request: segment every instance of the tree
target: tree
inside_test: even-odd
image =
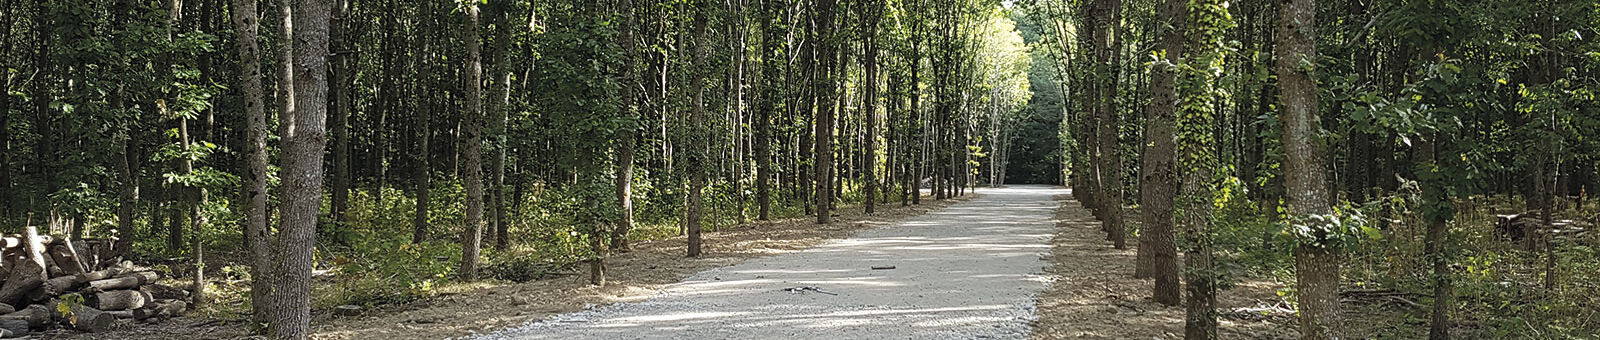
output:
[[[833,127],[835,96],[835,85],[832,78],[836,51],[835,48],[838,43],[834,27],[835,23],[834,14],[836,0],[816,0],[815,15],[815,30],[816,42],[814,57],[818,60],[811,90],[816,93],[816,106],[813,137],[815,143],[812,149],[813,155],[815,188],[814,192],[818,225],[831,223],[833,199]]]
[[[275,271],[278,275],[273,282],[277,286],[271,293],[270,310],[274,312],[269,332],[276,339],[308,339],[310,334],[310,304],[312,257],[318,211],[321,201],[323,174],[322,167],[327,138],[326,126],[328,91],[327,72],[329,22],[332,0],[302,0],[293,8],[294,58],[292,63],[294,76],[293,112],[281,115],[283,150],[280,218],[281,222],[276,257],[281,261]]]
[[[1161,9],[1165,24],[1161,27],[1157,61],[1152,63],[1150,90],[1152,99],[1146,110],[1146,125],[1141,181],[1141,215],[1142,229],[1138,251],[1136,277],[1155,278],[1153,296],[1157,302],[1171,306],[1177,306],[1181,300],[1173,225],[1173,203],[1178,187],[1175,160],[1174,112],[1179,104],[1174,79],[1184,56],[1188,13],[1186,0],[1167,0]]]
[[[240,88],[244,99],[247,134],[248,172],[242,194],[246,201],[244,212],[246,216],[244,236],[250,256],[255,259],[251,266],[251,296],[253,301],[270,301],[266,294],[270,289],[272,273],[267,270],[271,267],[271,241],[269,236],[267,211],[268,199],[267,187],[268,177],[267,128],[261,70],[261,54],[257,39],[259,28],[257,2],[253,0],[233,0],[231,12],[240,64]],[[269,313],[266,303],[254,303],[251,310],[256,322],[266,322]]]
[[[1097,18],[1092,28],[1095,47],[1096,82],[1095,111],[1098,122],[1097,136],[1099,148],[1099,182],[1101,195],[1096,198],[1105,210],[1104,225],[1116,249],[1125,249],[1126,229],[1123,219],[1122,166],[1119,138],[1120,125],[1117,112],[1116,100],[1121,41],[1117,33],[1121,15],[1121,0],[1096,0],[1092,17]]]
[[[865,89],[863,115],[866,125],[865,144],[862,151],[866,157],[863,167],[864,194],[862,202],[866,213],[873,213],[877,202],[878,180],[875,172],[878,161],[876,156],[878,133],[877,119],[878,85],[878,66],[879,62],[877,40],[878,23],[882,15],[883,5],[878,1],[868,0],[862,3],[864,16],[861,28],[865,53],[862,59]]]
[[[491,165],[488,195],[488,206],[491,216],[491,225],[495,235],[495,248],[504,251],[509,245],[509,229],[507,223],[505,188],[506,166],[508,156],[507,133],[508,112],[510,108],[511,74],[511,64],[507,55],[513,38],[509,18],[516,5],[514,1],[494,1],[490,6],[490,22],[494,27],[493,38],[489,53],[493,85],[489,91],[487,133],[490,139]]]
[[[632,185],[635,159],[637,127],[635,122],[639,119],[638,89],[641,88],[638,66],[641,58],[636,36],[641,27],[634,14],[635,0],[620,0],[618,12],[627,17],[619,35],[619,44],[625,51],[621,81],[620,96],[622,113],[626,122],[618,148],[616,166],[616,193],[621,213],[619,223],[612,232],[610,248],[619,252],[626,252],[631,249],[627,234],[632,230],[634,221]]]
[[[778,29],[785,2],[777,0],[763,0],[759,18],[764,34],[761,47],[761,67],[762,91],[757,98],[757,116],[754,121],[754,148],[757,167],[755,171],[757,191],[758,219],[763,221],[770,220],[772,207],[772,143],[772,120],[780,99],[781,89],[784,86],[781,67],[784,61],[783,51],[784,33]]]
[[[1175,89],[1182,101],[1178,107],[1177,142],[1179,150],[1178,167],[1187,171],[1182,183],[1181,196],[1176,201],[1188,248],[1185,258],[1185,267],[1188,296],[1186,306],[1185,339],[1217,339],[1216,293],[1223,270],[1214,264],[1213,244],[1213,204],[1218,176],[1218,158],[1212,148],[1216,140],[1211,131],[1216,114],[1215,102],[1226,95],[1216,81],[1224,66],[1226,46],[1223,35],[1233,25],[1225,0],[1201,0],[1188,3],[1188,55]]]
[[[688,169],[690,180],[684,221],[688,239],[687,250],[687,257],[698,257],[701,252],[701,244],[703,192],[707,184],[706,161],[709,145],[706,129],[705,99],[707,71],[706,56],[708,52],[707,29],[711,8],[709,1],[697,1],[694,22],[694,58],[692,67],[694,92],[692,113],[690,119],[691,128],[690,137],[690,149],[688,153]]]
[[[1312,77],[1312,67],[1302,66],[1316,59],[1315,0],[1291,0],[1281,4],[1276,34],[1276,67],[1282,105],[1281,119],[1283,131],[1285,198],[1289,214],[1312,230],[1312,238],[1300,240],[1294,252],[1297,285],[1300,305],[1300,326],[1303,339],[1339,339],[1339,257],[1334,243],[1339,235],[1327,221],[1333,221],[1324,166],[1326,159],[1325,143],[1322,139],[1316,86]]]
[[[479,36],[479,9],[477,3],[464,1],[462,11],[467,16],[462,35],[467,47],[467,58],[464,65],[463,82],[466,89],[466,111],[460,144],[464,154],[464,169],[463,179],[467,191],[465,218],[464,222],[466,226],[462,240],[463,253],[459,272],[462,277],[468,280],[475,280],[477,276],[477,267],[480,255],[481,237],[483,233],[484,193],[482,167],[482,125],[484,119],[482,91],[482,73]]]

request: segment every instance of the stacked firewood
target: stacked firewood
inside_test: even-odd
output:
[[[181,315],[188,309],[189,290],[157,283],[161,276],[151,269],[134,265],[130,262],[110,262],[113,240],[69,240],[40,235],[36,227],[27,227],[25,234],[3,237],[4,250],[0,252],[0,301],[0,338],[25,335],[32,331],[61,327],[87,332],[107,331],[118,319],[154,321]]]

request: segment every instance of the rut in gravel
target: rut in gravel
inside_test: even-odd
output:
[[[1052,196],[1067,193],[1064,189],[1042,186],[1023,186],[980,190],[976,199],[804,251],[754,260],[737,265],[704,271],[643,301],[610,305],[575,313],[559,315],[519,327],[476,337],[482,339],[727,339],[819,338],[848,339],[960,338],[1026,339],[1033,319],[1035,295],[1049,284],[1043,272],[1054,229]]]

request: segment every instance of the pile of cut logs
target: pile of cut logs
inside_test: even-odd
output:
[[[30,331],[61,327],[87,332],[107,331],[118,319],[154,321],[181,315],[188,309],[189,290],[157,283],[160,276],[155,271],[126,262],[102,261],[111,258],[110,250],[114,240],[69,240],[40,235],[36,227],[28,227],[23,235],[3,237],[4,249],[0,254],[0,308],[0,337],[26,336]]]

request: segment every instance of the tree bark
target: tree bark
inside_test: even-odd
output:
[[[693,80],[695,89],[693,107],[690,120],[691,132],[690,150],[688,156],[688,168],[690,179],[684,222],[688,238],[687,257],[696,257],[700,255],[702,242],[701,237],[703,198],[703,192],[707,184],[707,160],[709,145],[709,135],[706,131],[706,120],[704,96],[707,88],[706,55],[708,51],[707,26],[711,9],[708,2],[702,1],[698,5],[695,15],[694,32]]]
[[[487,122],[492,154],[491,165],[492,172],[488,192],[489,200],[488,204],[492,217],[491,225],[495,233],[495,249],[505,250],[509,245],[509,232],[505,207],[505,181],[508,152],[507,128],[510,105],[511,73],[511,64],[507,54],[513,38],[509,18],[515,4],[507,1],[491,3],[490,21],[495,28],[493,41],[490,52],[490,63],[492,67],[493,86],[489,92],[488,118]]]
[[[342,244],[348,243],[345,234],[348,221],[346,217],[348,206],[351,179],[350,130],[349,117],[352,109],[350,88],[354,86],[353,75],[354,66],[351,61],[354,56],[350,51],[355,48],[352,43],[350,28],[353,17],[350,13],[350,0],[335,0],[333,18],[330,24],[331,48],[338,48],[328,57],[331,70],[332,114],[328,123],[332,137],[333,145],[330,157],[331,184],[330,225],[335,242]]]
[[[1126,228],[1123,221],[1122,165],[1119,138],[1120,123],[1115,102],[1117,91],[1118,63],[1121,47],[1116,28],[1120,24],[1121,0],[1096,0],[1095,15],[1099,19],[1093,29],[1096,48],[1096,66],[1099,70],[1095,110],[1099,125],[1097,136],[1101,156],[1100,169],[1101,203],[1105,212],[1103,222],[1115,249],[1126,249]]]
[[[1176,143],[1174,114],[1179,101],[1175,86],[1175,69],[1184,56],[1185,48],[1184,33],[1187,26],[1188,0],[1167,0],[1161,9],[1161,17],[1165,19],[1157,49],[1161,58],[1152,64],[1150,90],[1151,101],[1146,109],[1144,153],[1142,158],[1141,201],[1141,213],[1142,231],[1140,235],[1135,277],[1156,279],[1152,296],[1159,303],[1176,307],[1181,301],[1180,286],[1173,226],[1174,200],[1178,187],[1175,165]]]
[[[293,14],[294,46],[294,112],[282,116],[283,135],[282,196],[280,236],[275,257],[280,260],[271,308],[274,312],[269,332],[272,337],[282,339],[308,339],[310,334],[310,291],[312,259],[318,211],[321,200],[323,177],[322,165],[327,141],[326,121],[328,94],[327,72],[329,16],[332,0],[299,0]]]
[[[837,43],[834,31],[834,10],[838,0],[816,0],[816,52],[814,56],[819,60],[812,88],[817,94],[813,139],[814,139],[813,156],[816,185],[815,195],[818,225],[831,223],[833,196],[833,125],[836,84],[832,80]]]
[[[758,214],[758,220],[765,221],[770,220],[772,199],[771,187],[772,167],[772,142],[771,122],[780,94],[780,87],[784,85],[779,81],[783,57],[780,53],[784,37],[774,23],[779,20],[785,3],[774,0],[764,0],[760,17],[762,29],[765,34],[762,43],[762,91],[758,98],[754,128],[754,149],[756,161],[756,177]]]
[[[270,265],[272,239],[268,230],[267,206],[268,202],[267,184],[268,178],[267,129],[261,69],[261,52],[257,40],[259,28],[257,0],[233,0],[231,13],[240,64],[240,88],[245,107],[247,168],[243,190],[245,223],[244,236],[248,252],[251,257],[251,301],[272,301],[269,295],[273,274],[269,271]],[[267,322],[266,316],[270,314],[267,303],[252,303],[252,315],[255,322]]]
[[[484,117],[483,106],[481,58],[479,36],[479,9],[477,4],[469,4],[463,10],[466,20],[462,38],[467,44],[467,58],[465,62],[463,75],[464,79],[466,108],[461,139],[463,180],[466,188],[465,228],[462,243],[463,253],[459,270],[460,275],[467,280],[476,280],[484,222],[484,189],[482,165],[483,123]]]
[[[864,56],[862,61],[864,76],[864,101],[863,116],[865,123],[866,136],[862,151],[865,155],[864,164],[860,167],[864,170],[863,202],[865,214],[874,214],[877,202],[878,182],[876,170],[878,161],[877,157],[878,119],[877,107],[878,97],[878,49],[876,41],[877,26],[881,16],[883,6],[877,1],[868,1],[863,8],[866,12],[862,28],[864,39]]]
[[[1434,294],[1429,339],[1434,340],[1449,340],[1450,316],[1452,307],[1453,289],[1449,266],[1450,260],[1445,249],[1448,243],[1448,222],[1451,216],[1450,199],[1447,192],[1440,183],[1426,183],[1422,184],[1423,205],[1428,208],[1423,212],[1427,227],[1424,237],[1424,254],[1431,265]],[[1431,176],[1442,176],[1437,173],[1442,161],[1436,152],[1440,138],[1436,135],[1422,138],[1414,145],[1415,149],[1414,160],[1420,164],[1419,171],[1436,172]]]
[[[1322,141],[1316,86],[1309,68],[1300,65],[1316,59],[1315,34],[1315,0],[1289,0],[1282,3],[1275,37],[1278,56],[1275,62],[1283,111],[1280,115],[1283,128],[1285,199],[1290,216],[1302,218],[1317,215],[1327,215],[1332,213],[1324,167],[1327,157],[1326,143]],[[1295,251],[1296,276],[1301,305],[1300,324],[1302,340],[1340,339],[1339,284],[1339,254],[1329,234],[1331,226],[1315,226],[1315,240],[1301,240]]]
[[[635,160],[637,128],[632,125],[627,125],[620,138],[616,163],[616,194],[621,212],[620,220],[610,236],[610,247],[617,252],[630,252],[631,248],[628,236],[632,229],[634,220],[633,215],[632,190],[633,170]],[[641,60],[635,41],[639,23],[633,16],[634,0],[620,0],[621,7],[619,11],[628,19],[619,36],[621,46],[624,50],[626,60],[623,69],[622,85],[620,89],[621,105],[624,117],[631,121],[639,118],[636,90],[639,86],[639,77],[636,66]]]

